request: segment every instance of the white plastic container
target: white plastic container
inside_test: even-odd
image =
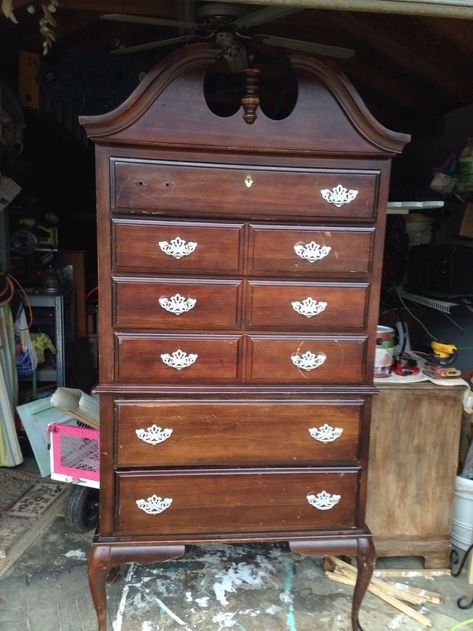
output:
[[[473,480],[457,476],[456,481],[454,511],[451,536],[451,541],[453,545],[462,550],[467,550],[469,546],[473,543]]]

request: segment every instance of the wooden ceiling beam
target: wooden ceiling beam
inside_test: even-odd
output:
[[[431,31],[444,37],[451,42],[453,42],[464,51],[473,51],[473,31],[471,22],[451,19],[442,19],[427,17],[421,19]],[[449,54],[449,59],[452,60],[452,58]]]
[[[425,108],[425,101],[420,93],[418,96],[415,92],[406,89],[402,82],[395,81],[386,73],[356,58],[352,58],[344,61],[342,65],[344,72],[361,81],[373,90],[383,95],[394,104],[398,104],[407,110],[415,112],[422,112]]]
[[[394,30],[395,17],[373,16],[366,15],[362,18],[349,13],[340,13],[336,18],[340,28],[347,30],[352,33],[354,40],[361,40],[373,50],[373,54],[377,51],[397,65],[406,69],[414,76],[418,75],[425,81],[437,86],[448,92],[456,99],[461,102],[470,102],[473,96],[472,86],[463,76],[452,71],[452,59],[447,49],[443,51],[435,51],[427,45],[423,45],[415,28],[409,29],[408,21],[404,18],[400,26]],[[442,57],[445,61],[445,67],[439,62]]]
[[[109,13],[134,14],[173,19],[177,17],[177,11],[178,3],[173,0],[161,0],[158,2],[151,2],[145,0],[60,0],[60,9],[80,10],[98,13]]]

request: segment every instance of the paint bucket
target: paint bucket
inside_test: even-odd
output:
[[[451,541],[453,545],[462,550],[467,550],[469,546],[473,543],[473,480],[457,476],[456,480],[454,510],[451,535]]]
[[[374,376],[377,378],[381,378],[388,377],[391,373],[391,367],[393,363],[393,351],[395,339],[395,332],[394,328],[382,325],[378,325],[376,335],[376,348],[375,355]]]

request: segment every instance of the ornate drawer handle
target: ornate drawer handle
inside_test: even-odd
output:
[[[326,361],[326,357],[325,353],[321,352],[316,355],[309,351],[308,351],[301,355],[297,354],[291,355],[291,360],[294,365],[304,370],[309,371],[315,369],[319,367]]]
[[[339,503],[341,495],[331,494],[325,491],[322,491],[316,495],[312,494],[306,496],[308,503],[314,507],[319,510],[329,510]]]
[[[331,250],[331,246],[322,246],[313,241],[306,244],[298,244],[294,245],[294,250],[297,255],[301,258],[311,263],[318,261],[324,258],[329,254]]]
[[[328,304],[327,302],[319,301],[315,300],[310,297],[308,297],[301,302],[297,301],[291,302],[292,307],[297,313],[306,317],[310,318],[319,314],[324,311]]]
[[[194,364],[198,358],[198,354],[194,354],[190,353],[188,354],[180,349],[174,351],[171,355],[167,353],[161,354],[161,361],[168,366],[177,370],[181,370]]]
[[[139,499],[135,501],[139,509],[150,515],[155,515],[161,513],[170,507],[173,501],[173,498],[162,498],[154,494],[150,497],[146,499]]]
[[[144,442],[151,445],[155,445],[165,441],[172,435],[174,429],[165,428],[163,429],[154,424],[146,429],[139,429],[135,430],[137,437]]]
[[[191,241],[187,242],[183,239],[178,236],[169,242],[167,241],[159,241],[158,244],[160,248],[166,255],[171,256],[177,259],[187,256],[193,253],[198,245],[197,242],[193,242]]]
[[[336,207],[340,207],[353,201],[357,197],[358,193],[358,189],[352,189],[348,190],[340,184],[335,187],[331,189],[321,189],[321,194],[325,201],[336,206]]]
[[[326,423],[320,427],[309,428],[308,430],[312,438],[317,441],[324,443],[332,442],[336,440],[341,436],[343,432],[343,428],[335,427],[330,426],[330,425]]]
[[[159,303],[163,309],[175,315],[180,315],[189,311],[196,305],[197,301],[195,298],[186,298],[178,293],[169,298],[165,297],[159,297]]]

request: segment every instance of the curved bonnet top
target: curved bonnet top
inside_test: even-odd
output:
[[[164,147],[200,148],[222,150],[226,149],[267,153],[296,153],[324,155],[349,155],[372,156],[400,153],[410,136],[388,130],[374,119],[345,75],[334,65],[303,54],[289,55],[298,83],[298,96],[294,109],[287,118],[280,120],[269,119],[258,107],[256,121],[250,125],[243,120],[243,108],[230,117],[219,117],[208,108],[204,94],[204,80],[207,70],[217,59],[218,51],[212,44],[194,44],[181,49],[164,59],[148,74],[125,102],[114,111],[98,116],[79,118],[90,138],[101,144],[134,144]]]

